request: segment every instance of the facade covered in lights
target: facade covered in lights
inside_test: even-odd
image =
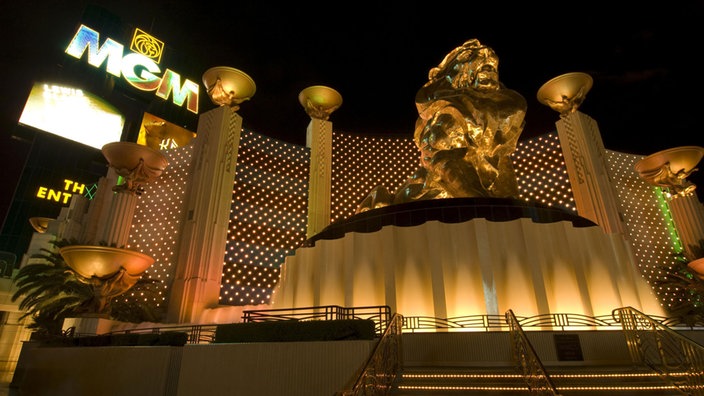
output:
[[[394,253],[394,247],[362,244],[367,232],[346,231],[331,238],[326,235],[338,225],[356,221],[356,208],[373,186],[382,185],[395,191],[417,167],[418,153],[412,138],[366,136],[331,130],[332,123],[312,119],[311,125],[324,125],[332,136],[330,163],[329,227],[307,238],[310,182],[316,176],[311,148],[293,145],[239,128],[241,117],[223,106],[200,116],[204,120],[223,117],[224,122],[203,121],[196,138],[184,146],[161,147],[169,165],[160,178],[144,186],[132,220],[128,246],[156,259],[145,275],[158,281],[155,301],[143,301],[168,314],[169,322],[238,321],[241,310],[251,306],[286,308],[301,306],[336,305],[352,306],[389,305],[408,314],[446,317],[499,312],[505,308],[499,300],[524,301],[526,295],[542,289],[544,293],[523,309],[526,314],[568,312],[595,315],[607,313],[618,305],[633,305],[656,315],[681,295],[656,286],[682,245],[663,190],[642,180],[633,167],[644,156],[599,150],[608,178],[607,192],[579,191],[589,197],[602,197],[611,193],[618,219],[605,225],[593,208],[606,205],[590,203],[591,216],[580,216],[573,187],[578,179],[565,155],[559,131],[520,141],[512,157],[518,180],[519,200],[525,205],[559,212],[567,216],[560,224],[588,222],[596,227],[568,227],[564,230],[534,229],[536,224],[520,224],[521,231],[504,229],[500,251],[510,251],[517,245],[538,246],[542,239],[529,241],[541,234],[551,252],[538,257],[518,246],[514,258],[504,256],[482,270],[496,274],[491,293],[486,288],[487,274],[462,275],[457,268],[472,267],[481,273],[482,249],[496,250],[498,245],[481,245],[483,231],[476,229],[457,230],[460,235],[474,235],[471,243],[449,235],[444,239],[469,251],[443,257],[459,266],[442,275],[443,282],[459,278],[465,285],[453,286],[454,296],[444,289],[439,298],[437,286],[402,276],[403,268],[386,268],[380,263],[417,261],[420,277],[437,259],[435,249],[456,249],[427,237],[393,235],[392,240],[408,238],[412,247],[429,245],[421,253],[408,248],[405,256]],[[227,156],[233,181],[221,181],[223,192],[211,191],[220,200],[201,198],[197,192],[217,179],[218,160],[211,161],[206,170],[198,157]],[[441,307],[424,307],[414,300],[402,303],[407,294],[436,288],[418,301],[442,300]],[[574,119],[592,133],[599,134],[595,123],[587,116],[577,112]],[[566,271],[564,280],[557,273],[576,264],[568,257],[579,252],[583,269]],[[563,243],[570,248],[558,254],[562,246],[555,236],[574,231],[573,241]],[[373,284],[388,283],[388,270],[397,274],[393,287]],[[550,263],[538,273],[527,270],[541,262]],[[517,296],[501,296],[500,289],[521,291]],[[465,286],[479,294],[471,296],[458,292]],[[302,258],[316,264],[302,272]],[[129,292],[119,298],[138,299],[144,298]],[[382,233],[369,233],[376,242],[383,241]],[[445,235],[432,228],[419,233]],[[550,283],[569,286],[563,290],[551,288]],[[77,219],[68,217],[58,220],[74,224]],[[573,305],[568,303],[572,294],[580,296]],[[476,225],[476,219],[464,219],[463,223]],[[490,228],[503,222],[489,219]],[[220,142],[228,149],[223,152],[214,142]],[[340,293],[327,293],[324,288],[333,288]],[[517,231],[524,237],[507,237]],[[208,233],[213,223],[219,231]],[[509,280],[517,274],[523,281]],[[497,297],[485,301],[487,293]],[[601,253],[617,251],[612,257]],[[461,256],[476,257],[467,262]]]
[[[238,144],[235,176],[233,181],[225,249],[221,254],[221,273],[218,302],[206,308],[200,316],[194,312],[188,321],[206,321],[222,316],[212,312],[233,307],[263,306],[294,307],[283,296],[285,285],[279,285],[286,262],[297,256],[309,254],[310,239],[306,237],[307,207],[311,163],[310,148],[292,145],[243,129]],[[657,315],[674,297],[654,286],[680,245],[662,190],[653,187],[639,177],[633,165],[644,157],[604,150],[604,157],[619,203],[618,209],[626,234],[618,234],[619,244],[626,249],[617,255],[622,264],[602,263],[603,269],[590,269],[585,273],[625,277],[636,276],[631,287],[616,283],[610,287],[625,295],[614,297],[618,303],[631,303]],[[332,226],[355,218],[355,208],[372,186],[383,184],[392,190],[400,186],[417,165],[417,150],[411,138],[369,137],[334,131],[332,138],[330,217]],[[188,213],[184,211],[184,185],[189,183],[189,162],[195,161],[189,147],[166,150],[171,165],[160,179],[147,187],[134,219],[129,246],[155,256],[158,262],[148,270],[150,277],[162,279],[161,300],[150,302],[162,307],[169,305],[170,290],[179,261],[174,253],[179,245],[178,224],[188,221]],[[513,157],[522,202],[563,212],[579,218],[558,132],[550,132],[538,137],[520,142]],[[303,306],[352,303],[358,305],[388,304],[389,296],[377,299],[327,300],[319,295],[301,300]],[[585,314],[601,314],[614,308],[606,300],[600,309],[584,309]],[[314,289],[315,280],[297,278],[294,282]],[[446,315],[485,313],[483,305],[479,311],[467,312],[457,308]],[[365,268],[367,280],[381,276],[372,268]],[[353,255],[360,248],[349,245],[346,251],[333,254]],[[318,259],[335,262],[339,257],[329,255]],[[615,237],[595,226],[606,239]],[[377,166],[379,162],[392,165],[382,169]],[[570,312],[580,311],[579,307],[569,306]],[[621,265],[616,274],[608,272]],[[524,287],[534,287],[535,279]],[[608,256],[594,259],[609,261]]]
[[[704,232],[681,227],[677,220],[690,215],[704,227],[704,208],[693,193],[673,197],[666,188],[650,185],[635,169],[646,156],[614,152],[603,147],[597,122],[579,111],[561,115],[556,130],[519,142],[511,157],[519,192],[516,198],[447,198],[403,203],[359,212],[358,206],[377,185],[396,192],[419,167],[419,151],[412,137],[381,137],[335,130],[331,122],[311,116],[306,147],[290,144],[243,128],[238,108],[222,106],[185,119],[198,121],[195,132],[151,104],[137,111],[142,122],[119,139],[158,150],[169,164],[157,178],[141,186],[126,217],[113,224],[115,169],[110,169],[90,189],[90,196],[75,195],[45,229],[35,232],[25,257],[50,246],[53,240],[98,232],[90,227],[112,227],[127,237],[125,247],[155,259],[142,276],[157,280],[149,297],[130,290],[116,298],[149,305],[162,313],[165,323],[210,324],[240,322],[243,309],[291,309],[334,305],[348,307],[389,306],[394,313],[449,321],[475,315],[501,315],[509,309],[522,316],[569,313],[591,317],[610,315],[613,309],[629,305],[651,315],[664,316],[684,295],[661,284],[679,254]],[[89,329],[97,333],[123,329],[134,324],[110,323],[113,328]],[[100,172],[107,167],[99,160]]]
[[[169,312],[171,322],[222,323],[239,321],[243,307],[288,307],[334,304],[353,306],[387,304],[409,316],[433,315],[438,318],[498,312],[504,308],[502,298],[510,299],[513,311],[530,316],[536,306],[544,313],[601,314],[616,307],[614,303],[634,303],[646,312],[656,314],[676,297],[654,287],[664,267],[682,244],[670,211],[670,199],[663,189],[649,185],[634,172],[634,165],[644,157],[605,150],[601,152],[626,233],[607,232],[595,219],[579,216],[573,186],[574,178],[558,131],[520,142],[512,158],[518,176],[519,200],[507,200],[499,198],[416,202],[427,215],[435,208],[448,222],[424,217],[419,224],[385,226],[367,233],[347,232],[329,239],[330,231],[363,218],[375,211],[354,214],[356,206],[375,184],[395,190],[417,166],[417,149],[410,138],[375,138],[332,131],[330,224],[311,238],[306,237],[313,161],[310,148],[291,145],[241,128],[241,117],[225,106],[201,115],[197,136],[188,145],[161,149],[170,164],[158,179],[144,186],[131,221],[128,247],[156,258],[146,274],[161,281],[157,299],[145,302]],[[487,288],[480,281],[488,267],[482,264],[486,253],[498,253],[493,272],[497,295],[494,307],[487,303]],[[396,267],[394,295],[386,293],[389,288],[369,288],[380,279],[389,280],[389,265],[375,266],[372,259],[375,254]],[[293,267],[302,256],[312,256],[318,270],[296,277]],[[391,166],[382,170],[368,159],[372,156]],[[427,269],[454,270],[440,277]],[[484,208],[463,219],[463,212],[473,208]],[[546,258],[556,265],[532,267]],[[216,361],[235,354],[228,349]],[[80,219],[60,218],[64,225]],[[341,300],[329,290],[343,291]],[[121,298],[142,298],[129,292]],[[204,362],[199,358],[189,363],[195,366]],[[325,246],[336,245],[339,249],[325,250]],[[701,211],[700,202],[691,203]],[[517,217],[513,209],[523,209]],[[451,261],[462,256],[465,261]],[[401,247],[409,248],[404,256]]]
[[[242,131],[232,195],[226,250],[223,254],[223,265],[220,304],[240,306],[269,304],[279,279],[281,265],[305,242],[309,158],[309,149],[287,143],[248,131]],[[333,132],[331,219],[335,222],[353,217],[357,205],[374,185],[382,184],[394,189],[403,183],[417,165],[418,152],[411,138],[367,137],[341,132]],[[170,224],[176,224],[175,214],[182,216],[184,186],[188,181],[188,168],[184,165],[192,160],[189,147],[166,150],[170,166],[157,182],[145,187],[144,199],[140,201],[133,225],[130,247],[157,257],[157,263],[149,269],[150,276],[168,280],[171,276],[176,260],[174,252],[178,242],[177,231]],[[548,134],[532,140],[521,142],[515,158],[522,198],[528,202],[539,202],[574,212],[572,197],[556,134]],[[388,169],[379,169],[370,158],[376,158],[394,166]],[[163,300],[155,303],[163,306],[167,300],[168,281],[157,286],[163,289]],[[546,177],[544,169],[550,170]]]
[[[423,296],[424,284],[413,279],[421,274],[409,274],[406,280],[390,278],[374,260],[402,265],[399,250],[418,236],[394,237],[387,244],[375,247],[378,258],[369,256],[370,249],[354,241],[364,237],[361,232],[346,231],[336,236],[340,246],[324,250],[323,246],[332,244],[329,232],[357,220],[356,207],[376,185],[396,191],[418,167],[419,153],[412,137],[374,137],[334,130],[331,122],[312,119],[311,125],[331,146],[330,154],[276,140],[241,127],[241,116],[223,106],[195,116],[190,101],[176,113],[174,103],[161,104],[149,91],[149,105],[141,109],[139,127],[121,137],[162,151],[170,164],[156,181],[145,185],[131,220],[127,248],[143,252],[156,260],[144,275],[157,280],[158,298],[145,302],[168,314],[169,322],[209,322],[216,318],[239,319],[236,315],[219,314],[251,306],[293,307],[303,305],[389,305],[393,308],[411,292]],[[573,252],[597,246],[612,253],[597,258],[584,251],[585,269],[567,274],[577,294],[595,296],[603,289],[585,277],[600,273],[612,279],[609,288],[614,295],[613,305],[606,303],[599,310],[609,311],[619,304],[632,303],[650,313],[667,307],[678,295],[655,286],[685,245],[670,212],[670,201],[663,189],[647,184],[633,168],[643,156],[614,152],[603,148],[596,122],[578,111],[557,121],[557,131],[520,141],[511,158],[517,177],[520,205],[549,213],[561,212],[571,224],[591,222],[600,242],[571,248]],[[525,250],[517,249],[513,258],[504,257],[489,265],[482,256],[463,264],[442,254],[426,256],[418,265],[427,270],[429,261],[454,260],[452,265],[478,266],[506,265],[505,273],[467,277],[468,286],[485,294],[518,285],[509,279],[517,274],[530,281],[519,285],[525,289],[543,289],[545,296],[535,296],[534,313],[553,313],[563,309],[591,315],[598,314],[593,307],[554,307],[553,299],[569,300],[570,295],[539,285],[559,282],[562,269],[574,265],[568,258],[555,259],[546,241],[545,252],[536,253],[532,270],[520,260]],[[473,296],[478,305],[467,308],[458,294],[456,304],[445,301],[424,312],[405,312],[401,314],[460,315],[498,313],[506,302]],[[541,231],[534,221],[523,227],[513,243],[528,245]],[[66,207],[57,218],[64,230],[81,226],[80,216]],[[453,277],[452,270],[435,279],[428,301],[448,298],[441,283]],[[476,228],[479,242],[472,251],[480,255],[487,249],[513,249],[481,241],[482,230]],[[180,125],[198,123],[197,131],[189,131],[168,121],[175,111]],[[568,227],[578,241],[587,226]],[[97,33],[86,26],[80,26],[76,38]],[[695,212],[701,213],[701,204],[692,196],[687,199]],[[301,260],[316,263],[306,272],[296,267]],[[365,287],[372,281],[386,284],[374,291]],[[27,253],[34,251],[48,240],[45,234]],[[324,292],[324,284],[343,292],[339,294]],[[597,270],[587,268],[590,261],[601,261]],[[603,305],[587,297],[584,306]],[[71,66],[86,68],[80,58]],[[141,299],[129,292],[120,298]],[[403,272],[399,267],[388,272]],[[461,246],[466,240],[453,241]]]

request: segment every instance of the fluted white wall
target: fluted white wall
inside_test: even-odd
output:
[[[273,308],[328,305],[355,306],[389,305],[393,311],[408,316],[429,316],[441,318],[486,314],[503,314],[510,308],[518,315],[527,316],[550,313],[573,313],[589,315],[608,315],[615,307],[630,306],[653,315],[663,315],[662,308],[646,282],[636,271],[633,257],[626,241],[618,234],[605,234],[600,227],[574,227],[571,222],[535,223],[528,218],[495,223],[482,218],[449,225],[433,220],[414,227],[387,226],[374,233],[350,233],[336,240],[318,240],[314,247],[301,248],[283,264],[280,285],[274,295]]]

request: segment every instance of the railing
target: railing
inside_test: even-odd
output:
[[[375,335],[380,338],[391,318],[390,306],[377,306],[345,308],[337,306],[314,307],[261,310],[245,310],[242,317],[244,322],[258,322],[278,320],[323,320],[346,319],[372,319],[375,323]],[[431,332],[439,330],[454,331],[510,331],[503,315],[472,315],[452,318],[436,318],[424,316],[403,316],[402,333]],[[578,314],[561,314],[556,313],[531,316],[515,316],[522,329],[526,331],[547,329],[564,331],[581,329],[596,330],[622,330],[622,324],[615,315],[589,316]],[[119,331],[113,333],[158,333],[168,331],[177,331],[186,332],[189,336],[188,343],[192,344],[213,342],[217,324],[207,324],[205,325],[166,325],[156,328],[141,328]],[[656,316],[648,316],[653,320],[674,330],[704,330],[704,321],[700,317],[686,323],[680,318],[668,318]]]
[[[423,316],[412,316],[404,317],[404,332],[415,332],[432,331],[436,329],[453,329],[460,331],[482,330],[487,331],[505,331],[510,330],[503,315],[472,315],[445,319]],[[606,328],[618,330],[620,326],[611,315],[606,315],[593,317],[580,314],[544,314],[526,317],[522,316],[516,317],[522,328],[532,328],[561,330],[563,331],[572,328],[591,328],[595,329]]]
[[[216,323],[211,325],[193,325],[181,326],[177,325],[173,326],[168,326],[149,328],[136,328],[108,333],[105,335],[120,334],[160,334],[166,332],[183,332],[188,335],[187,344],[203,344],[212,343],[215,337],[217,327]],[[69,336],[80,336],[80,334],[72,334]]]
[[[472,315],[449,318],[437,318],[425,316],[404,316],[404,322],[403,331],[408,333],[436,331],[438,329],[446,329],[450,331],[509,331],[504,315]],[[530,316],[516,316],[517,320],[524,330],[560,330],[560,331],[581,329],[598,330],[621,330],[621,324],[611,315],[589,316],[581,314],[558,313]],[[674,329],[704,329],[704,320],[700,317],[685,323],[682,318],[669,318],[657,316],[650,317]]]
[[[377,337],[382,337],[391,318],[391,310],[389,306],[373,306],[353,307],[349,308],[333,305],[328,306],[308,307],[277,309],[255,310],[245,310],[242,317],[244,322],[258,322],[288,320],[306,321],[309,320],[329,320],[356,319],[373,320],[375,324],[375,333]]]
[[[683,393],[690,395],[704,395],[704,347],[632,307],[624,307],[613,310],[613,315],[616,320],[621,323],[630,353],[634,362],[646,364],[674,385],[681,389]]]
[[[527,338],[518,320],[512,310],[508,310],[505,315],[506,322],[510,329],[511,346],[514,358],[522,372],[523,377],[530,390],[530,395],[560,395],[549,376],[532,345]]]
[[[505,318],[500,315],[475,315],[452,318],[439,318],[424,316],[404,316],[403,322],[403,331],[410,333],[429,331],[433,331],[437,329],[455,329],[459,331],[466,331],[474,329],[489,331],[493,329],[498,330],[506,329]]]
[[[335,396],[382,396],[388,394],[401,368],[402,362],[402,333],[403,317],[398,314],[394,314],[385,331],[377,343],[372,353],[365,364],[351,389],[347,389],[336,393]]]

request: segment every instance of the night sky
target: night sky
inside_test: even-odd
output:
[[[124,24],[141,28],[166,43],[171,59],[179,60],[178,73],[199,83],[204,71],[213,66],[230,66],[246,72],[257,84],[256,94],[239,109],[244,128],[291,143],[305,145],[306,128],[310,120],[298,102],[299,91],[314,84],[334,87],[343,97],[343,105],[330,116],[335,130],[362,134],[412,136],[417,113],[414,102],[415,93],[427,79],[427,73],[450,51],[472,37],[493,48],[500,58],[500,80],[529,100],[523,138],[553,131],[560,115],[537,101],[536,94],[541,85],[557,75],[580,70],[591,75],[595,83],[579,110],[597,120],[606,149],[644,155],[683,145],[704,145],[701,122],[703,82],[700,62],[704,32],[704,1],[670,1],[657,8],[645,2],[539,2],[464,2],[427,2],[417,7],[405,2],[351,2],[323,3],[305,8],[298,5],[276,6],[268,2],[168,2],[4,1],[0,7],[0,25],[5,33],[3,54],[0,64],[5,92],[0,102],[0,128],[3,175],[2,213],[6,210],[30,145],[26,142],[10,139],[34,80],[55,75],[67,58],[63,52],[80,23],[88,5],[98,6]],[[704,179],[699,171],[689,178],[700,186],[698,194],[703,197]],[[201,113],[215,107],[206,100],[202,100]]]

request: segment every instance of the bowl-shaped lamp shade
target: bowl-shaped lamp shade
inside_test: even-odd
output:
[[[102,278],[109,277],[117,273],[122,266],[129,275],[140,275],[146,271],[155,261],[152,257],[133,250],[102,246],[80,245],[73,245],[64,247],[59,249],[60,254],[69,267],[85,278],[90,278],[95,277]]]
[[[539,102],[551,108],[561,114],[566,114],[576,111],[583,101],[593,84],[593,80],[591,76],[582,72],[571,72],[556,77],[550,80],[541,86],[537,93],[537,98]]]
[[[53,220],[53,219],[45,217],[30,217],[29,221],[31,225],[37,232],[42,233],[46,232],[48,225],[49,221]]]
[[[107,144],[102,147],[102,153],[109,163],[116,171],[118,175],[125,177],[129,176],[140,164],[140,159],[148,171],[154,173],[151,178],[158,177],[168,165],[166,157],[158,150],[146,146],[131,142],[113,142]]]
[[[213,103],[219,106],[227,106],[237,108],[239,104],[251,98],[256,93],[256,85],[253,79],[248,75],[240,70],[231,67],[221,66],[209,68],[203,75],[202,80]]]
[[[311,86],[304,89],[299,93],[299,101],[309,116],[316,119],[328,120],[332,112],[339,108],[342,103],[342,96],[335,89],[325,86],[318,85],[316,86]]]
[[[688,267],[695,272],[698,277],[704,280],[704,258],[698,258],[688,263]]]
[[[704,155],[704,148],[697,146],[682,146],[661,151],[648,156],[637,162],[634,167],[640,177],[651,185],[668,188],[672,194],[686,195],[692,193],[696,186],[686,178],[696,170],[696,166],[701,160]]]
[[[646,175],[654,171],[661,169],[665,164],[669,164],[670,170],[674,173],[682,172],[689,173],[694,169],[704,156],[704,148],[697,146],[681,146],[657,152],[642,159],[635,164],[635,170],[642,175]]]

